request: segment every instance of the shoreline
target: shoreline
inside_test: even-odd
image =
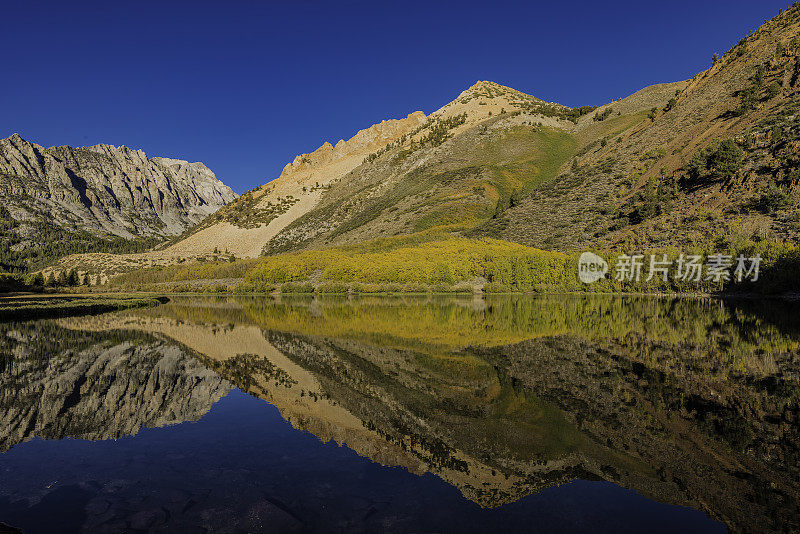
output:
[[[23,292],[0,294],[0,304],[17,299],[96,298],[128,299],[137,297],[178,296],[241,297],[354,297],[386,297],[411,296],[415,297],[434,296],[473,297],[514,296],[610,296],[666,298],[737,299],[748,300],[761,299],[795,301],[800,300],[800,293],[790,292],[779,294],[704,292],[697,292],[595,291],[515,291],[491,292],[477,291],[472,292],[460,291],[389,291],[385,290],[336,292],[300,291],[282,292],[278,290],[266,292],[262,291],[219,291],[215,290],[201,291],[164,291],[144,289],[140,290],[125,289],[120,291],[84,291],[51,293]]]
[[[43,319],[96,314],[122,310],[155,307],[170,301],[167,296],[134,296],[106,298],[96,296],[64,295],[56,296],[36,295],[26,298],[21,295],[9,298],[0,295],[0,322],[7,322],[21,320]]]

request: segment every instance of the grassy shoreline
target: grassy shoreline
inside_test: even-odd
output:
[[[74,316],[89,314],[95,314],[128,309],[154,307],[169,301],[167,297],[151,297],[117,296],[109,298],[94,296],[48,296],[41,296],[17,296],[0,298],[0,321],[5,322],[9,321]]]

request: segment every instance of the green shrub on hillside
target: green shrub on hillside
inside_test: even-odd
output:
[[[7,273],[0,273],[0,293],[19,291],[26,289],[25,283],[20,275]]]
[[[780,94],[782,89],[780,83],[774,81],[768,86],[766,94],[766,99],[770,99],[774,98]]]
[[[717,142],[695,154],[687,166],[688,175],[693,180],[701,180],[711,178],[718,178],[723,179],[733,177],[743,165],[744,153],[732,139],[726,139]]]
[[[341,283],[331,282],[326,282],[320,284],[316,286],[315,291],[320,294],[347,294],[349,291],[349,285]]]
[[[789,193],[772,181],[764,191],[757,198],[753,200],[749,207],[763,213],[773,215],[792,206],[792,200]]]
[[[428,289],[426,285],[417,283],[407,283],[402,286],[401,293],[427,293]]]
[[[277,287],[275,284],[264,283],[243,282],[234,287],[234,292],[238,294],[268,294],[274,292]]]
[[[627,216],[631,224],[637,224],[649,219],[659,216],[669,211],[673,199],[672,192],[669,187],[664,181],[655,178],[648,183],[644,192],[638,193],[633,200],[634,208]]]
[[[603,121],[609,117],[610,117],[613,112],[613,108],[609,107],[601,113],[597,113],[593,116],[593,120],[597,122],[599,122]]]

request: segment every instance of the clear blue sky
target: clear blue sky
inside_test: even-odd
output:
[[[707,0],[648,2],[630,0],[523,2],[309,2],[289,0],[277,2],[106,2],[102,3],[17,1],[4,3],[0,12],[0,138],[15,132],[41,145],[87,145],[102,142],[140,148],[148,154],[204,161],[224,181],[240,193],[276,177],[285,163],[301,152],[310,152],[327,140],[334,142],[381,120],[400,117],[419,109],[430,114],[477,80],[490,80],[569,106],[600,104],[623,97],[647,85],[689,78],[708,66],[713,52],[722,52],[789,4],[788,0]]]

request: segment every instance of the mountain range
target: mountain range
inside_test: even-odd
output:
[[[99,279],[144,265],[162,265],[211,256],[253,258],[266,254],[350,245],[387,237],[417,235],[427,240],[443,236],[492,237],[549,250],[568,252],[591,248],[699,247],[742,240],[795,242],[800,235],[800,213],[796,210],[800,177],[800,45],[800,8],[794,6],[760,27],[691,80],[651,86],[601,107],[568,108],[489,81],[479,81],[429,116],[419,110],[401,119],[383,121],[334,144],[326,142],[315,151],[298,155],[277,178],[236,198],[202,165],[155,158],[147,160],[142,153],[102,146],[79,150],[61,148],[44,151],[57,167],[77,152],[90,161],[106,156],[131,168],[174,178],[164,183],[144,180],[126,205],[125,223],[110,212],[85,207],[105,195],[95,188],[83,197],[73,179],[70,193],[84,224],[123,236],[179,234],[148,252],[112,256],[105,254],[71,256],[63,260],[59,267],[103,272]],[[22,143],[13,137],[0,147]]]

